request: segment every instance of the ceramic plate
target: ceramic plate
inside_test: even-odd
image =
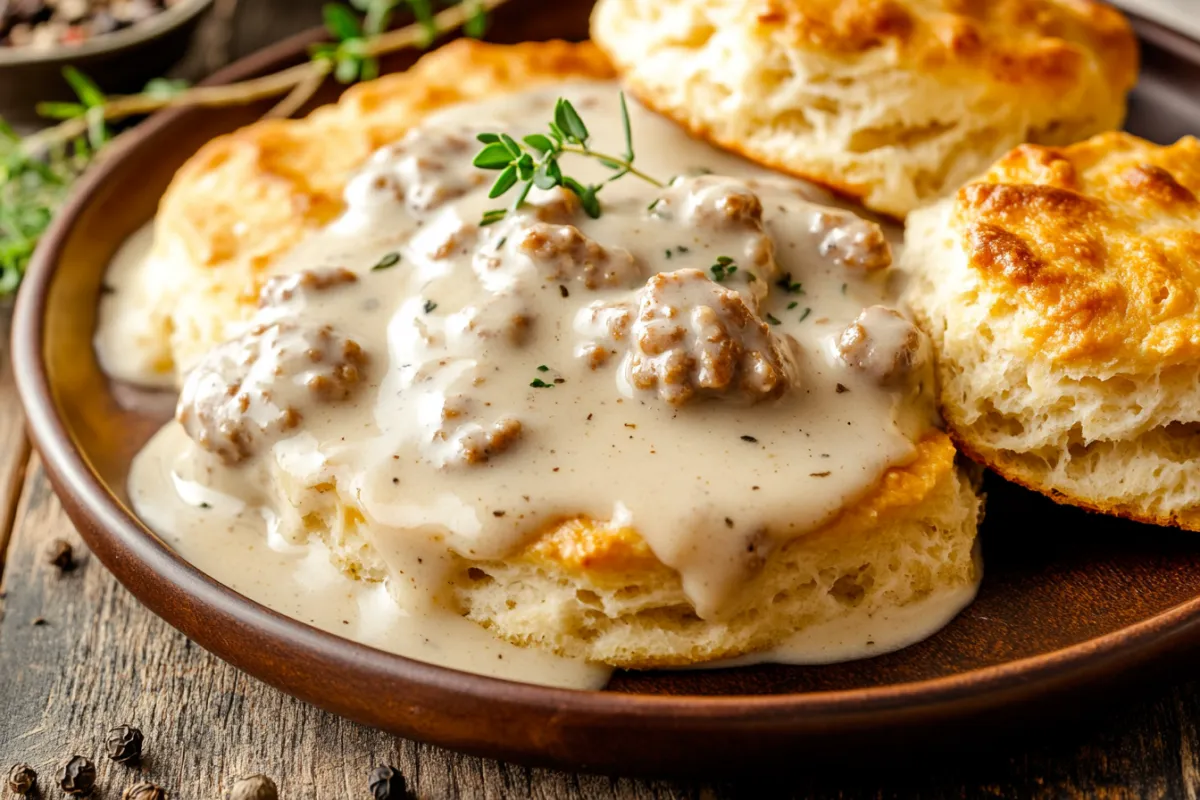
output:
[[[149,120],[87,177],[40,247],[19,299],[14,330],[16,371],[34,442],[73,521],[96,554],[144,604],[217,656],[284,691],[359,722],[456,749],[508,759],[606,771],[666,773],[749,767],[863,752],[863,745],[897,754],[953,737],[962,725],[1043,718],[1052,700],[1070,700],[1200,640],[1200,535],[1144,526],[1063,507],[995,479],[988,480],[988,515],[983,531],[986,574],[978,600],[941,633],[906,650],[864,661],[820,667],[763,666],[717,671],[617,673],[605,692],[570,691],[518,684],[435,667],[351,643],[261,607],[193,569],[140,524],[128,507],[125,484],[131,457],[170,412],[173,398],[114,386],[100,373],[90,344],[104,268],[122,239],[149,219],[174,170],[208,138],[254,120],[263,108],[172,111]],[[1200,45],[1153,23],[1137,22],[1144,48],[1144,72],[1131,104],[1130,130],[1162,143],[1200,130]],[[586,35],[587,4],[519,2],[496,13],[489,37],[501,41]],[[237,64],[214,78],[229,81],[281,68],[302,59],[315,34],[289,41]]]

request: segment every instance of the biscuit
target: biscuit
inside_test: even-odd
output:
[[[1190,136],[1163,147],[1124,133],[1108,133],[1065,148],[1019,146],[953,197],[910,216],[903,268],[908,277],[907,297],[936,348],[943,413],[953,435],[968,454],[1005,476],[1062,502],[1149,522],[1200,530],[1200,496],[1195,487],[1195,463],[1200,454],[1200,142]]]
[[[1019,142],[1066,144],[1122,125],[1126,94],[1136,80],[1136,41],[1126,20],[1115,10],[1095,0],[813,0],[599,0],[592,17],[592,37],[608,53],[637,97],[696,133],[773,168],[824,184],[895,218],[955,189]]]

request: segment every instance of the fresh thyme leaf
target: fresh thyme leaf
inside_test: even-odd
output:
[[[102,105],[107,101],[104,94],[93,80],[73,66],[65,66],[62,72],[63,76],[76,94],[81,102],[89,108]]]
[[[497,139],[486,145],[475,157],[472,164],[478,168],[490,170],[498,170],[503,169],[509,165],[512,159],[507,147]]]
[[[472,13],[464,25],[463,30],[465,35],[471,38],[480,39],[486,33],[487,27],[487,16],[484,7],[474,0],[463,0],[471,3],[472,9]]]
[[[477,141],[487,144],[493,143],[499,141],[499,136],[494,133],[478,133],[476,136]]]
[[[543,381],[541,378],[535,378],[530,384],[531,387],[536,388],[553,388],[554,384]]]
[[[438,304],[431,300],[426,300],[423,306],[424,313],[429,314],[437,308]]]
[[[39,103],[34,107],[38,115],[50,119],[62,120],[71,119],[84,115],[87,109],[83,104],[71,102],[55,102],[49,101]]]
[[[627,107],[626,98],[623,91],[619,93],[622,124],[625,143],[625,149],[624,153],[625,161],[631,163],[634,159],[634,153],[632,139],[631,123]]]
[[[326,29],[336,38],[343,41],[362,36],[362,29],[358,18],[351,9],[340,3],[327,3],[322,8],[322,13]]]
[[[567,140],[586,148],[589,137],[589,132],[582,119],[572,104],[564,98],[560,97],[556,103],[555,112],[555,123],[560,130],[567,134]]]
[[[546,136],[542,134],[531,134],[523,138],[523,141],[532,148],[540,155],[553,151],[555,147],[554,143]]]
[[[489,192],[488,197],[492,199],[496,198],[504,194],[516,184],[518,179],[517,170],[515,165],[511,164],[503,168]]]
[[[401,261],[400,253],[393,251],[384,255],[375,265],[371,267],[371,271],[377,271],[387,269],[394,266]]]
[[[507,213],[507,209],[492,209],[484,211],[480,224],[482,226],[487,226],[503,220]]]

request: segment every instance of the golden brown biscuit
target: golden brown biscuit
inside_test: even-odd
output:
[[[828,185],[881,212],[900,217],[921,204],[951,191],[1014,145],[1028,141],[1062,145],[1120,125],[1125,113],[1125,96],[1136,80],[1136,41],[1124,17],[1096,0],[687,0],[671,4],[652,0],[600,0],[591,19],[594,40],[609,54],[638,97],[695,132],[764,164]]]
[[[955,437],[969,454],[1006,476],[1064,502],[1162,524],[1200,529],[1200,497],[1195,490],[1194,467],[1200,446],[1200,220],[1200,143],[1189,136],[1170,146],[1158,146],[1127,134],[1111,132],[1065,148],[1018,146],[956,196],[910,217],[904,266],[912,278],[908,295],[937,349],[944,413]]]

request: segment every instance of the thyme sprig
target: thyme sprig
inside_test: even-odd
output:
[[[484,145],[472,162],[479,169],[500,171],[489,192],[489,198],[497,199],[519,185],[515,200],[508,209],[490,209],[483,214],[481,225],[488,225],[503,219],[508,212],[520,208],[533,187],[545,190],[561,186],[577,196],[585,212],[592,218],[599,218],[601,211],[598,194],[604,186],[630,174],[662,189],[666,184],[636,168],[631,124],[624,93],[620,93],[620,107],[625,147],[621,156],[615,156],[593,150],[590,146],[590,132],[578,111],[569,100],[559,97],[555,105],[553,119],[548,124],[549,134],[537,133],[525,136],[519,142],[507,133],[486,132],[478,134],[477,139]],[[564,173],[559,159],[566,154],[580,155],[594,159],[615,173],[599,184],[586,184]]]
[[[314,46],[308,61],[268,75],[232,84],[190,87],[184,82],[162,78],[151,80],[140,94],[107,96],[96,83],[74,67],[64,69],[64,77],[76,93],[76,102],[41,103],[37,111],[58,123],[23,139],[0,119],[0,298],[17,289],[34,248],[74,181],[114,137],[113,124],[169,107],[190,106],[214,107],[240,105],[273,98],[282,98],[266,116],[287,117],[301,109],[330,75],[343,83],[369,79],[378,74],[378,56],[412,47],[427,47],[441,34],[461,28],[468,36],[482,35],[487,13],[508,0],[463,0],[434,13],[433,0],[350,0],[350,5],[331,3],[324,8],[326,25],[334,42]],[[388,30],[395,13],[405,7],[412,12],[417,23]]]

